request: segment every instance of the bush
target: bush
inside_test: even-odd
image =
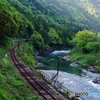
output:
[[[84,30],[83,31],[79,31],[76,35],[75,39],[74,37],[73,40],[70,42],[72,43],[76,46],[74,47],[77,48],[75,47],[80,48],[84,51],[83,52],[87,53],[88,52],[94,51],[95,52],[99,50],[99,43],[98,38],[99,40],[99,35],[95,35],[97,34],[90,32],[92,31]]]
[[[76,35],[77,41],[77,47],[81,47],[82,48],[86,45],[88,40],[92,37],[92,39],[94,34],[90,31],[84,30],[83,31],[79,31]]]
[[[77,33],[75,38],[71,41],[73,43],[74,41],[75,45],[75,46],[69,54],[70,55],[70,59],[75,61],[83,66],[85,67],[83,68],[88,68],[90,66],[96,66],[94,65],[100,66],[100,59],[99,61],[100,57],[100,49],[99,44],[100,46],[99,40],[100,38],[99,33],[97,36],[96,34],[91,32],[91,31],[90,31],[85,30],[81,31]]]
[[[21,59],[33,69],[34,66],[35,68],[35,65],[37,61],[36,62],[36,58],[32,44],[27,43],[25,44],[20,46],[18,50],[18,53]]]
[[[6,91],[0,89],[0,100],[11,100],[11,97],[8,95]]]
[[[48,33],[48,34],[50,38],[50,43],[53,44],[62,44],[62,41],[58,34],[56,33],[55,29],[51,28],[49,32]],[[68,39],[68,37],[66,41],[70,41]]]
[[[87,52],[91,52],[92,51],[97,52],[99,49],[99,42],[90,42],[86,44],[85,49]]]
[[[40,33],[39,35],[39,33],[35,31],[32,35],[31,37],[31,41],[33,45],[36,49],[43,49],[44,47],[44,41],[41,35]]]
[[[2,9],[2,11],[0,11],[0,39],[2,40],[7,36],[11,36],[9,37],[15,36],[18,30],[17,24],[16,23],[13,19],[12,14],[5,9]]]

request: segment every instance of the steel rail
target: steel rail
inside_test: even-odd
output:
[[[39,80],[36,76],[34,78],[33,75],[36,75],[30,71],[32,70],[27,69],[27,67],[23,65],[23,62],[21,65],[20,61],[21,62],[18,58],[15,52],[15,50],[17,46],[13,47],[15,48],[12,48],[10,52],[11,58],[14,64],[18,69],[20,72],[26,79],[30,84],[30,85],[36,89],[46,100],[49,100],[50,99],[51,100],[52,97],[52,100],[54,99],[55,100],[65,100],[63,99],[59,96],[59,98],[56,98],[56,96],[52,94],[51,93],[50,91],[49,93],[49,89],[51,88],[47,87],[46,87],[45,83],[44,86],[42,82],[42,84],[38,83],[40,82],[38,81],[43,82]],[[55,94],[58,96],[56,93]],[[48,97],[49,95],[49,98]]]

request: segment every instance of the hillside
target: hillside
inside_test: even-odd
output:
[[[99,29],[100,23],[99,3],[100,1],[98,0],[96,0],[94,4],[94,1],[92,0],[52,0],[1,0],[0,3],[0,9],[5,8],[12,16],[14,20],[18,27],[17,28],[17,37],[20,37],[27,38],[32,35],[34,31],[36,31],[41,34],[44,40],[45,44],[51,44],[53,43],[58,44],[65,43],[69,44],[69,40],[71,40],[74,34],[78,32],[80,30],[86,29],[90,30],[94,32],[100,32],[100,27]],[[59,35],[56,37],[56,41],[52,41],[55,36],[50,36],[49,33],[51,32]],[[62,42],[59,41],[61,40]],[[60,37],[62,38],[59,38]],[[51,38],[53,39],[50,39]]]
[[[45,8],[49,9],[45,12],[47,13],[44,12],[46,11],[39,9],[41,12],[45,13],[45,15],[48,15],[54,19],[54,21],[58,22],[60,25],[64,25],[65,27],[72,28],[70,27],[75,26],[75,28],[79,27],[81,29],[88,29],[94,31],[92,30],[96,31],[100,31],[99,29],[100,23],[100,12],[99,14],[100,10],[100,2],[99,0],[93,1],[95,0],[54,0],[56,1],[52,0],[38,0],[42,3],[40,4],[43,4],[44,8]]]
[[[51,46],[58,46],[61,50],[62,48],[59,47],[67,46],[65,47],[72,48],[74,45],[74,48],[70,54],[71,61],[72,60],[76,60],[76,62],[82,65],[83,65],[83,67],[88,69],[91,66],[97,66],[99,67],[95,69],[95,72],[99,72],[100,74],[100,59],[99,61],[100,55],[100,4],[100,0],[0,0],[0,81],[0,89],[1,87],[0,94],[0,100],[13,100],[11,99],[18,100],[38,100],[38,98],[23,81],[16,70],[12,65],[9,60],[9,52],[12,47],[19,44],[20,43],[25,43],[21,40],[28,40],[28,42],[22,46],[21,45],[18,52],[17,52],[22,60],[32,68],[34,67],[35,69],[37,63],[35,51],[40,52],[48,50],[50,50]],[[14,42],[14,40],[20,41],[18,43]],[[39,73],[41,77],[41,75],[43,74]],[[91,31],[86,31],[89,30]]]

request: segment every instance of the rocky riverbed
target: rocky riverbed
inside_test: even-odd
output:
[[[92,82],[93,78],[92,73],[87,72],[87,76],[85,77],[81,77],[74,74],[67,73],[65,72],[59,71],[59,73],[56,81],[58,82],[56,84],[60,90],[63,90],[64,87],[66,89],[72,91],[75,93],[96,93],[98,94],[97,98],[94,94],[94,97],[93,95],[89,96],[81,96],[86,100],[100,100],[100,95],[99,97],[100,89],[100,85],[98,84],[96,84]],[[50,80],[56,73],[56,71],[54,70],[41,70],[41,71],[45,76],[47,79],[47,80],[51,81]],[[95,77],[98,75],[94,74],[94,78]],[[90,77],[91,75],[91,79]]]
[[[62,58],[66,61],[71,62],[70,66],[82,66],[76,63],[77,62],[72,62],[69,55],[65,56]],[[90,66],[88,69],[88,71],[95,73],[96,73],[95,70],[97,68],[99,68],[99,66]],[[100,84],[100,77],[96,77],[98,78],[93,79],[93,82],[99,84]]]
[[[40,62],[41,63],[45,65],[46,66],[41,67],[41,70],[48,79],[49,80],[57,73],[56,68],[57,70],[57,62],[59,58],[59,74],[57,80],[60,84],[61,84],[66,88],[70,89],[71,91],[80,93],[81,92],[90,93],[88,94],[92,93],[96,93],[98,95],[94,96],[96,95],[82,96],[86,99],[84,100],[100,100],[100,94],[99,96],[100,90],[100,84],[94,83],[93,80],[98,77],[100,76],[99,74],[93,73],[88,71],[84,69],[83,70],[81,66],[79,66],[74,62],[70,63],[72,62],[65,60],[66,53],[63,53],[68,51],[61,50],[60,53],[58,50],[57,52],[55,51],[51,53],[47,54],[43,54],[39,55],[43,57],[44,58],[39,60]]]

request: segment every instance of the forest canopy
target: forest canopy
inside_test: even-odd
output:
[[[87,53],[92,52],[96,52],[100,50],[100,38],[99,33],[97,34],[87,30],[82,30],[84,31],[80,31],[76,34],[75,39],[74,37],[72,41],[76,47],[81,48],[83,52]]]

